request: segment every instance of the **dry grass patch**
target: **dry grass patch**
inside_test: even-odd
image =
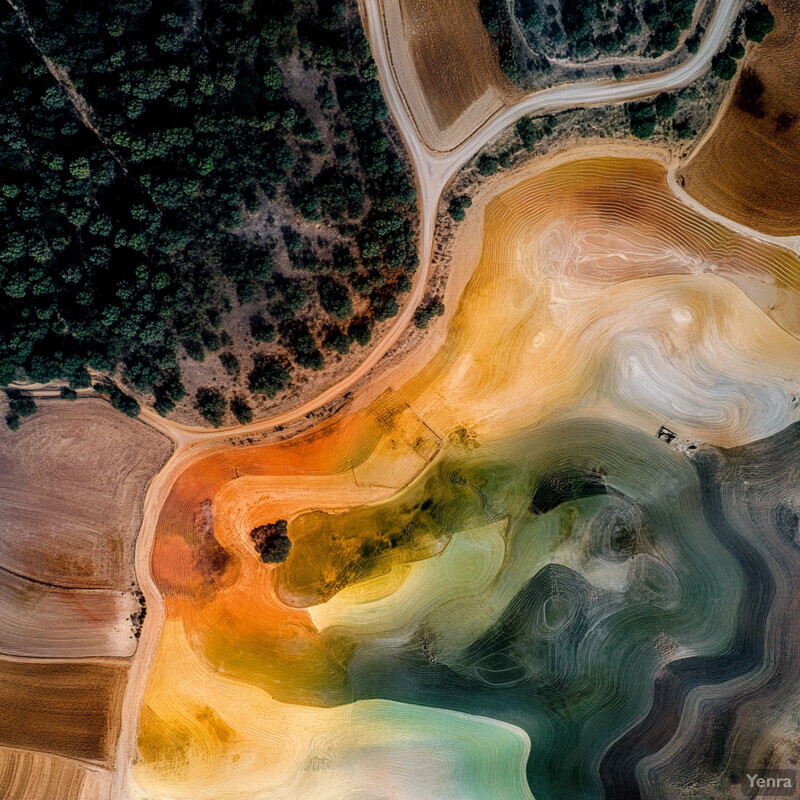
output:
[[[68,759],[41,753],[0,747],[0,796],[6,800],[101,800],[110,794],[111,774],[106,771],[94,769]]]

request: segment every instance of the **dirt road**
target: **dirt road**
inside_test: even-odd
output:
[[[569,107],[618,103],[686,86],[708,70],[711,58],[722,47],[741,6],[740,0],[721,0],[697,54],[674,70],[629,81],[567,84],[530,95],[483,122],[461,144],[447,152],[432,152],[421,142],[403,101],[391,67],[378,0],[363,0],[362,12],[388,106],[404,140],[415,171],[420,204],[420,267],[409,297],[389,330],[358,369],[319,395],[290,410],[246,425],[211,430],[183,425],[162,418],[149,409],[142,409],[141,420],[167,435],[176,445],[176,452],[151,484],[144,502],[143,522],[136,550],[136,572],[148,602],[148,612],[126,692],[123,720],[116,761],[117,769],[113,793],[114,800],[126,800],[131,796],[130,769],[134,752],[139,707],[164,620],[164,605],[149,572],[150,550],[159,513],[173,483],[189,462],[231,438],[256,435],[303,418],[353,388],[385,355],[403,333],[424,296],[429,276],[437,210],[442,192],[459,170],[483,147],[524,115],[549,112]]]

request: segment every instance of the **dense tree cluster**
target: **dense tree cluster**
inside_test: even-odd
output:
[[[532,46],[550,56],[567,56],[573,58],[589,58],[629,51],[636,38],[646,37],[645,54],[653,58],[678,47],[681,31],[691,28],[696,0],[557,0],[514,0],[513,7],[523,33]]]
[[[255,4],[241,0],[108,0],[23,0],[18,15],[5,3],[0,14],[0,47],[4,55],[0,81],[0,209],[5,237],[0,255],[0,384],[26,377],[38,382],[66,377],[74,390],[90,384],[86,365],[111,373],[122,363],[125,379],[142,392],[153,392],[157,411],[167,414],[184,395],[176,354],[180,344],[195,361],[232,344],[222,327],[222,315],[231,310],[230,290],[243,303],[263,292],[274,298],[267,310],[279,322],[293,321],[304,309],[296,277],[283,279],[275,273],[275,240],[243,235],[241,222],[267,199],[283,204],[300,220],[321,221],[337,231],[338,251],[328,258],[290,225],[284,235],[294,269],[315,275],[317,294],[308,298],[341,323],[353,314],[352,291],[368,299],[360,320],[367,326],[395,311],[417,265],[414,219],[416,192],[387,134],[387,111],[356,10],[327,0],[276,0]],[[317,88],[317,102],[336,139],[327,143],[306,109],[287,88],[286,73],[299,58]],[[257,338],[267,342],[277,329],[265,319]],[[238,369],[230,352],[222,363],[231,375]]]
[[[498,49],[500,66],[508,77],[513,81],[519,77],[519,65],[513,38],[513,23],[509,11],[507,0],[479,0],[479,10],[483,22]]]
[[[636,137],[642,139],[649,139],[654,135],[659,123],[664,131],[672,131],[678,139],[684,139],[694,135],[695,131],[692,127],[688,117],[677,120],[673,120],[680,107],[681,93],[660,93],[650,102],[638,102],[626,104],[625,108],[627,113],[631,133]]]

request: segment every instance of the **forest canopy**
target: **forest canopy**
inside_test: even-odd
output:
[[[198,362],[226,341],[217,331],[225,312],[262,294],[273,299],[259,332],[262,342],[303,314],[319,312],[340,324],[353,315],[352,292],[368,298],[355,324],[369,327],[398,308],[396,297],[407,291],[417,262],[414,214],[417,193],[390,137],[387,111],[357,12],[343,4],[274,0],[264,3],[232,2],[30,0],[0,9],[0,210],[4,233],[0,263],[0,385],[27,377],[40,383],[65,377],[74,389],[91,385],[86,366],[111,374],[122,364],[124,379],[139,391],[154,394],[157,411],[167,414],[184,395],[176,352],[180,345]],[[242,220],[268,202],[281,205],[290,220],[321,222],[337,233],[338,251],[333,258],[287,225],[281,243],[292,256],[292,269],[312,274],[319,292],[306,307],[293,305],[292,279],[276,273],[276,237],[246,235]],[[314,101],[336,138],[321,135],[304,104],[287,89],[286,74],[299,65],[319,87]],[[324,363],[323,340],[303,343],[300,358],[317,366]],[[239,370],[228,357],[226,370]]]

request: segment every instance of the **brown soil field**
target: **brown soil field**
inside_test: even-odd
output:
[[[111,774],[65,758],[36,752],[0,747],[0,796],[5,800],[101,800],[109,795]]]
[[[800,0],[769,0],[768,4],[776,19],[776,29],[755,48],[744,64],[727,107],[710,136],[679,172],[679,180],[689,193],[708,208],[740,223],[772,235],[800,235]]]
[[[104,400],[91,398],[70,403],[58,400],[39,400],[39,413],[24,421],[19,431],[0,430],[0,472],[4,479],[0,488],[0,506],[5,511],[0,536],[0,566],[12,572],[39,581],[72,587],[101,587],[129,590],[134,580],[132,553],[141,518],[141,504],[146,485],[171,453],[171,443],[155,431],[111,408]]]
[[[55,588],[31,581],[0,569],[0,654],[37,658],[124,657],[132,655],[136,647],[132,616],[140,611],[139,601],[133,592],[97,589],[87,590]]]
[[[383,11],[386,18],[392,62],[398,82],[414,121],[425,143],[434,149],[446,150],[455,146],[518,93],[499,67],[497,52],[481,20],[476,0],[383,0]]]
[[[0,745],[46,752],[108,765],[112,759],[119,728],[119,712],[128,672],[127,663],[35,663],[0,660],[0,702],[3,724],[0,728]]]

